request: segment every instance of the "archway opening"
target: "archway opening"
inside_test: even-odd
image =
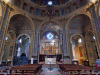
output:
[[[56,64],[56,61],[60,61],[62,58],[62,51],[60,46],[61,44],[60,40],[61,42],[60,33],[61,29],[60,28],[56,23],[52,22],[48,22],[48,23],[43,24],[40,31],[41,32],[40,35],[40,46],[39,57],[42,57],[40,58],[39,59],[40,62],[45,62],[47,64]]]
[[[16,51],[15,51],[15,55],[14,56],[21,56],[22,52],[24,52],[25,53],[27,57],[28,56],[29,57],[29,52],[28,53],[25,53],[25,51],[26,49],[31,49],[29,48],[30,46],[29,46],[29,43],[28,43],[30,40],[29,40],[29,36],[27,36],[28,34],[27,35],[23,35],[26,34],[26,31],[30,31],[32,29],[30,20],[25,16],[20,14],[18,14],[11,17],[11,19],[10,19],[9,30],[12,29],[16,33],[16,37],[19,37],[17,40],[17,42],[16,42],[16,46],[15,46],[16,48],[15,49]],[[17,51],[22,49],[22,47],[25,47],[26,49],[23,49],[24,51],[21,52],[21,51],[19,53],[16,53]],[[22,43],[19,43],[21,38]],[[20,36],[21,34],[22,36]],[[26,45],[28,45],[26,46]],[[19,36],[20,36],[20,37]],[[27,48],[26,48],[27,47]]]
[[[87,48],[87,52],[88,56],[89,64],[92,65],[92,63],[95,63],[96,59],[99,59],[97,48],[95,40],[95,37],[93,33],[94,32],[88,31],[85,36],[86,44]]]
[[[13,42],[15,42],[14,50],[14,54],[11,59],[13,60],[13,65],[19,65],[28,64],[29,56],[30,56],[29,52],[30,54],[29,50],[30,52],[30,38],[29,40],[30,36],[27,36],[31,34],[30,33],[26,33],[32,30],[31,22],[29,18],[24,15],[18,14],[17,14],[11,17],[9,25],[8,30],[13,30],[15,33],[17,39]],[[24,53],[25,57],[20,57],[23,56]],[[19,42],[22,41],[21,43]],[[27,63],[23,63],[26,62],[27,62]]]
[[[83,14],[80,14],[72,18],[69,24],[69,32],[72,43],[70,47],[72,48],[70,48],[73,54],[72,56],[73,58],[72,62],[76,62],[77,59],[77,63],[84,65],[88,65],[89,67],[89,62],[87,57],[88,57],[86,44],[85,43],[85,39],[83,38],[85,38],[84,34],[89,30],[92,30],[91,20],[90,19],[87,15]],[[85,64],[86,61],[87,64]],[[82,43],[79,43],[80,42]]]
[[[16,51],[17,55],[17,56],[21,56],[23,53],[28,57],[29,56],[29,52],[30,40],[28,36],[27,35],[23,35],[19,37],[17,41],[18,42],[17,45],[17,53]]]
[[[72,48],[73,57],[73,61],[78,61],[79,64],[85,64],[82,62],[87,61],[87,56],[85,46],[83,37],[80,35],[74,35],[71,40]]]

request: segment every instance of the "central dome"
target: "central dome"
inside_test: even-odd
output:
[[[50,5],[60,5],[64,4],[69,1],[71,0],[30,0],[36,4],[43,5],[49,5],[50,2]]]

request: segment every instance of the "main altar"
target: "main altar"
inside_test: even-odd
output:
[[[56,58],[45,58],[45,64],[56,64]]]

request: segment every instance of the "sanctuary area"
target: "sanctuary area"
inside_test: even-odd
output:
[[[0,0],[0,74],[7,74],[11,75],[12,74],[41,75],[52,75],[50,74],[56,75],[83,74],[99,74],[100,67],[98,67],[100,63],[100,11],[100,0]]]

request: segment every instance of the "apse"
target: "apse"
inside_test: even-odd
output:
[[[46,34],[50,32],[59,36],[60,34],[61,29],[58,25],[57,23],[53,22],[47,22],[43,24],[40,29],[41,34],[41,38]]]
[[[62,59],[62,51],[60,47],[61,43],[61,41],[60,43],[61,39],[60,34],[61,30],[57,23],[53,22],[47,22],[43,24],[40,29],[40,43],[39,58],[39,62],[43,62],[48,60],[51,59],[49,60],[54,60],[55,62],[55,58],[57,61],[61,61],[59,60]]]

